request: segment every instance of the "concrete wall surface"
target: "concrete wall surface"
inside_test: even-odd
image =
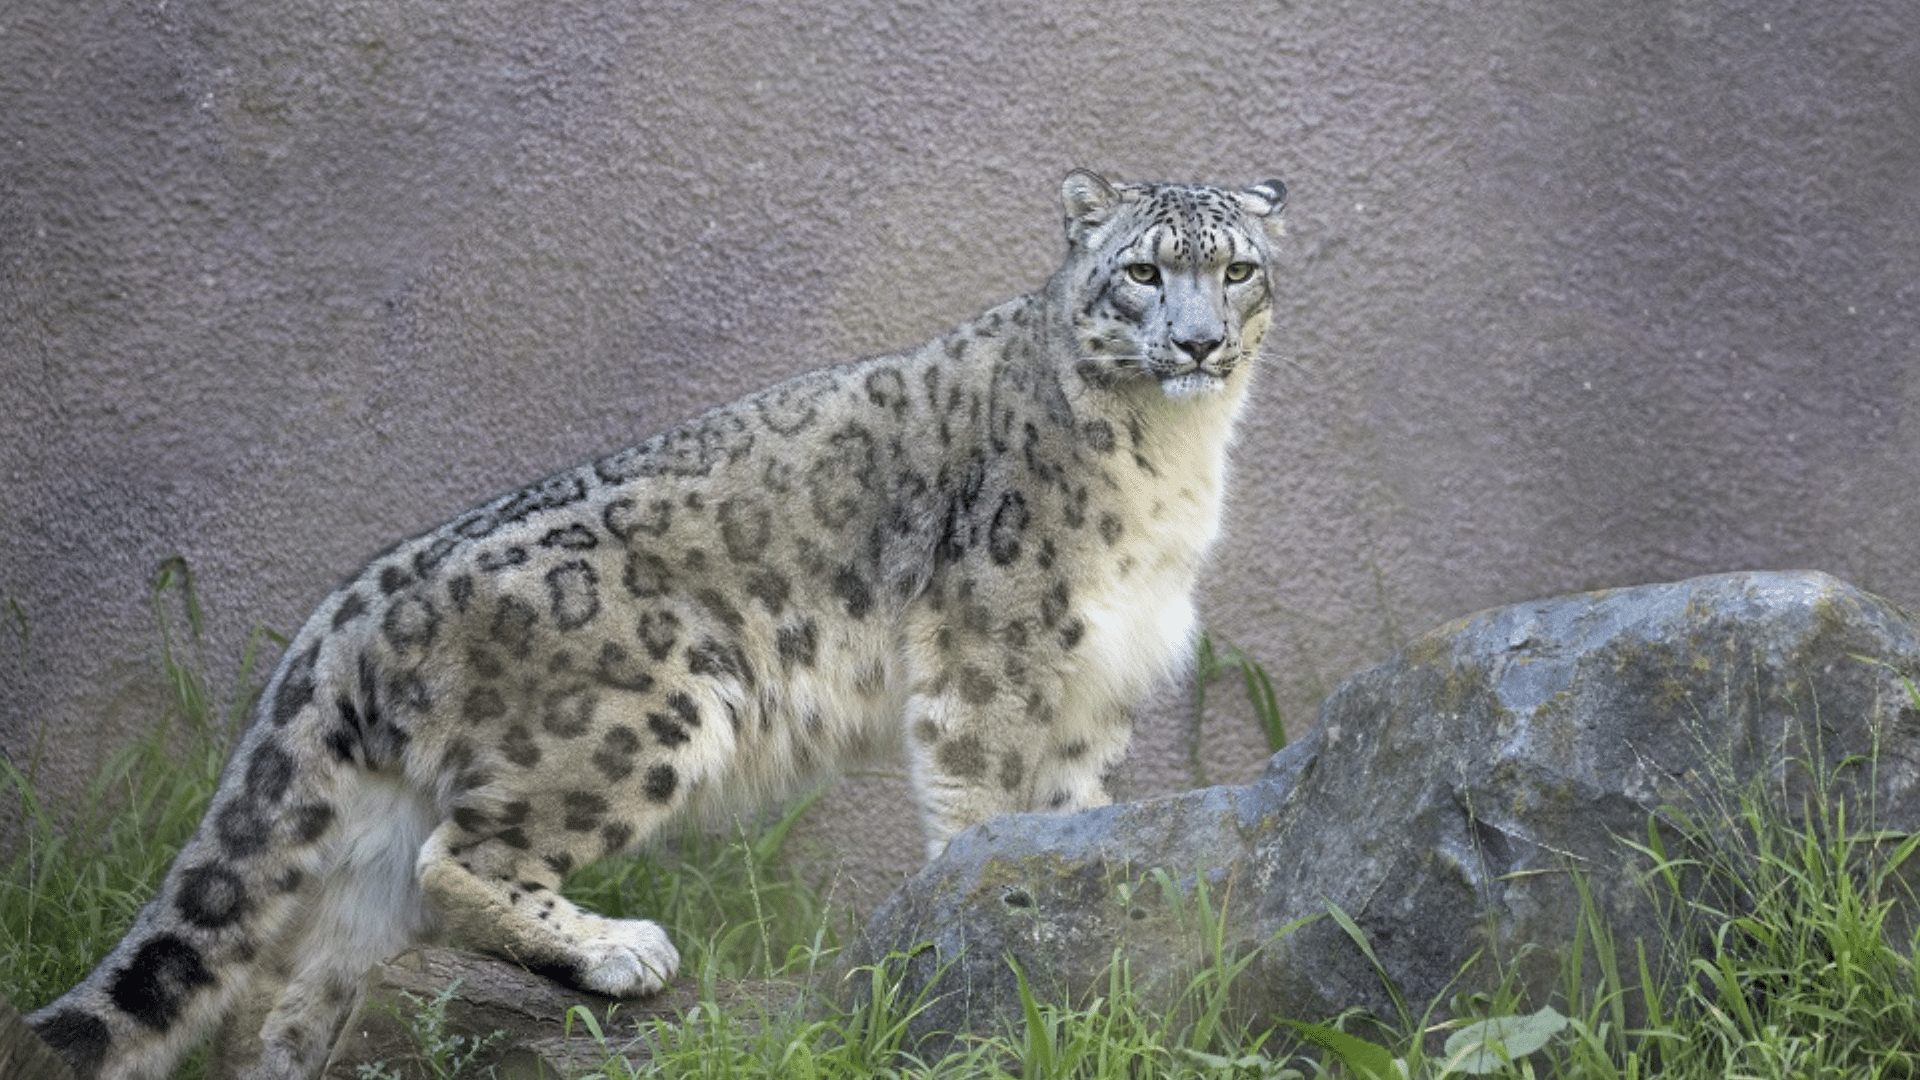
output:
[[[57,798],[151,717],[157,638],[148,584],[170,556],[192,567],[206,616],[203,653],[224,688],[253,626],[291,633],[325,592],[379,549],[500,491],[610,450],[782,375],[912,343],[1043,280],[1060,256],[1057,181],[1077,164],[1118,176],[1241,183],[1279,174],[1293,189],[1281,311],[1238,454],[1229,534],[1204,584],[1204,622],[1269,666],[1296,729],[1334,684],[1440,620],[1532,596],[1748,568],[1822,568],[1909,606],[1920,603],[1920,37],[1911,0],[1434,0],[1414,3],[929,0],[14,0],[0,10],[0,507],[0,748]],[[851,780],[817,812],[810,836],[848,856],[847,893],[861,896],[919,858],[899,776]],[[1172,691],[1147,708],[1128,792],[1191,785],[1192,707]],[[1200,760],[1214,781],[1249,776],[1262,761],[1242,702],[1228,697],[1207,723]]]

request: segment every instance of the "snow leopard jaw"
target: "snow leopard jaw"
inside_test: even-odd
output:
[[[1170,399],[1181,400],[1201,397],[1223,392],[1227,385],[1224,377],[1207,371],[1196,370],[1160,378],[1161,391]]]

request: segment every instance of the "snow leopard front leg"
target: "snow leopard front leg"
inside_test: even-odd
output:
[[[614,997],[635,998],[659,992],[678,969],[679,957],[663,929],[652,921],[608,918],[581,909],[559,894],[562,875],[554,866],[589,860],[602,853],[561,837],[548,837],[547,854],[535,858],[497,836],[476,840],[463,826],[450,821],[437,830],[420,852],[420,883],[457,936],[486,951],[574,987]]]
[[[1077,692],[1063,658],[1034,641],[1039,621],[1012,618],[983,634],[945,625],[925,637],[938,643],[937,656],[921,658],[906,709],[909,771],[921,806],[929,859],[938,857],[956,833],[1003,813],[1025,811],[1070,813],[1111,803],[1107,781],[1129,746],[1132,723],[1130,709],[1107,694]]]
[[[645,744],[625,725],[612,725],[591,741],[592,759],[537,771],[505,772],[464,797],[450,818],[439,825],[421,848],[417,865],[420,884],[456,939],[577,988],[624,999],[657,993],[677,971],[679,955],[656,922],[608,918],[582,909],[560,895],[561,882],[572,870],[628,849],[661,829],[687,798],[679,770],[685,756],[657,742]]]

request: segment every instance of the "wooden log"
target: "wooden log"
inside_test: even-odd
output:
[[[70,1068],[36,1034],[20,1014],[4,996],[0,996],[0,1076],[9,1080],[75,1080]]]
[[[460,1075],[487,1075],[490,1068],[500,1080],[544,1080],[594,1071],[615,1055],[638,1067],[648,1059],[647,1043],[639,1037],[639,1025],[660,1018],[676,1020],[699,1002],[694,985],[683,979],[655,998],[625,1002],[572,990],[510,963],[454,949],[421,946],[376,967],[341,1032],[323,1075],[328,1080],[362,1080],[362,1067],[403,1080],[431,1080],[433,1054],[474,1055]],[[799,989],[789,983],[724,983],[716,989],[717,1004],[752,1017],[791,1002]],[[595,1039],[581,1012],[596,1019],[605,1041]]]

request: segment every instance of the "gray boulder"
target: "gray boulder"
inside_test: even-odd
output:
[[[1873,799],[1884,827],[1920,830],[1920,716],[1903,678],[1920,674],[1920,643],[1910,622],[1889,604],[1820,573],[1743,573],[1547,600],[1481,613],[1441,627],[1335,692],[1310,733],[1274,758],[1262,780],[1059,817],[1017,814],[966,832],[876,912],[844,962],[855,967],[887,960],[905,976],[905,995],[930,997],[912,1032],[936,1048],[946,1033],[988,1031],[1019,1016],[1012,959],[1047,993],[1104,993],[1108,963],[1123,955],[1137,984],[1166,999],[1205,960],[1209,945],[1193,918],[1196,885],[1225,916],[1222,945],[1230,958],[1258,949],[1235,1000],[1254,1017],[1323,1020],[1354,1006],[1394,1016],[1382,975],[1328,911],[1335,904],[1363,931],[1383,970],[1415,1010],[1511,973],[1534,1001],[1550,993],[1581,920],[1577,869],[1630,964],[1636,939],[1656,944],[1669,929],[1636,875],[1644,865],[1621,840],[1646,840],[1651,818],[1758,780],[1789,809],[1815,782],[1835,781]],[[1878,770],[1851,764],[1878,750]]]

